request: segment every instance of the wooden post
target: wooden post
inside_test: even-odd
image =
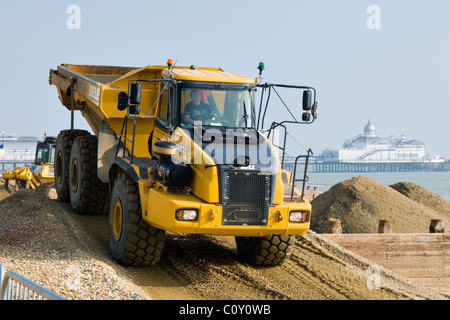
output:
[[[341,221],[337,219],[329,218],[327,228],[327,233],[334,234],[342,234],[342,232]]]
[[[379,220],[378,233],[392,233],[392,229],[391,220]]]
[[[444,233],[445,229],[443,220],[441,219],[431,219],[430,228],[429,226],[430,233]]]

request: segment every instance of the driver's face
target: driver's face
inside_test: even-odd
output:
[[[194,104],[199,104],[200,102],[201,97],[199,92],[193,92],[191,96],[192,100]]]

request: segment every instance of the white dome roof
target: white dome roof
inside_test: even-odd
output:
[[[367,136],[375,136],[375,129],[374,125],[370,123],[370,119],[364,129],[364,134]]]

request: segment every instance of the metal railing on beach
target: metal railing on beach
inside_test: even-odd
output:
[[[0,300],[66,300],[66,299],[45,288],[22,276],[12,271],[5,271],[1,263],[0,266]]]

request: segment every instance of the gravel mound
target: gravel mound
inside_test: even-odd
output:
[[[413,183],[407,182],[399,182],[390,186],[390,187],[404,195],[410,199],[422,204],[442,214],[443,216],[450,217],[450,202],[438,195],[420,186]]]
[[[407,196],[388,186],[364,176],[357,176],[334,185],[327,191],[321,194],[312,201],[312,210],[311,230],[320,233],[326,233],[328,218],[340,219],[343,233],[377,233],[379,220],[392,220],[392,233],[429,233],[430,219],[443,219],[445,225],[450,225],[450,216],[449,212],[440,208],[432,199],[437,199],[436,195],[428,197],[427,203],[423,199],[420,204],[417,199],[425,196],[419,192],[410,192]],[[428,190],[425,194],[433,194]],[[409,185],[402,182],[402,186]]]
[[[14,271],[68,299],[89,300],[134,299],[179,299],[294,300],[359,300],[449,299],[449,297],[414,283],[379,267],[380,287],[374,290],[370,285],[374,264],[324,239],[312,231],[302,236],[298,236],[290,258],[281,266],[267,268],[251,266],[241,260],[236,251],[234,237],[216,237],[208,235],[166,234],[165,250],[159,264],[151,268],[125,268],[112,261],[108,248],[107,216],[82,216],[74,214],[69,204],[50,199],[43,193],[27,190],[22,190],[0,200],[0,263],[8,270]],[[387,187],[390,192],[412,201],[392,189]]]
[[[0,179],[0,200],[2,200],[10,195],[4,188],[4,180],[2,179]]]
[[[40,192],[23,189],[0,201],[0,262],[6,270],[14,271],[56,293],[68,299],[78,299],[82,300],[103,299],[111,300],[118,299],[132,300],[139,299],[151,299],[142,290],[124,279],[121,269],[111,261],[104,258],[98,248],[73,219],[71,215],[64,211],[60,202],[50,199]]]

